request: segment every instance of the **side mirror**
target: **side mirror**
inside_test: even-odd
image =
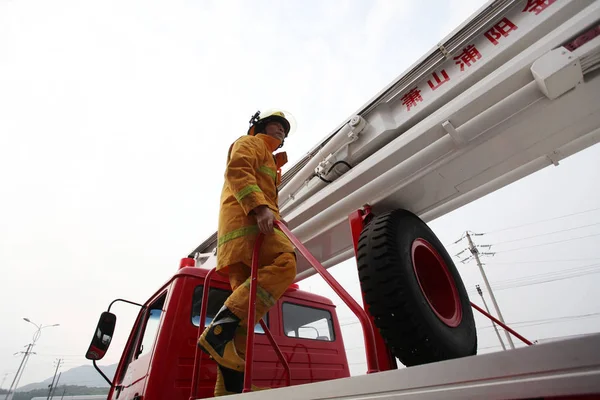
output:
[[[103,312],[101,315],[92,340],[85,357],[89,360],[101,360],[107,352],[115,329],[116,321],[116,315],[109,312]]]

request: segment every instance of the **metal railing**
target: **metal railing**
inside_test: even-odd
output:
[[[354,312],[362,326],[365,345],[368,373],[372,373],[380,371],[374,331],[369,315],[335,279],[281,221],[274,221],[274,225],[283,232],[301,254],[323,278],[347,306]],[[248,326],[255,320],[257,283],[260,252],[265,234],[259,233],[256,239],[253,251],[250,282]],[[252,384],[254,345],[254,329],[248,329],[244,374],[243,392],[250,392]],[[205,321],[207,310],[209,289],[212,276],[216,269],[211,269],[205,277],[198,333],[198,339],[205,328]],[[260,323],[269,341],[283,365],[286,372],[286,380],[287,386],[291,386],[291,374],[289,364],[262,318]],[[471,302],[472,307],[528,345],[533,345],[530,341],[476,305]],[[195,357],[191,395],[190,400],[195,398],[197,391],[199,374],[201,363],[201,351],[197,346]]]
[[[208,296],[213,273],[217,270],[213,267],[207,274],[204,279],[204,286],[202,295],[198,333],[198,339],[204,330],[208,304]],[[262,319],[259,322],[270,343],[274,349],[286,372],[286,382],[287,386],[291,386],[291,376],[289,364],[280,349],[267,326]],[[190,396],[190,400],[196,399],[198,388],[200,371],[202,360],[202,356],[200,348],[196,346],[194,361],[194,365],[191,390]],[[252,358],[247,353],[246,360],[245,371],[247,375],[249,366],[251,372],[252,362],[251,363]],[[254,333],[254,329],[248,330],[252,332],[247,336],[252,338],[252,342],[253,344]],[[249,310],[253,310],[252,306]]]

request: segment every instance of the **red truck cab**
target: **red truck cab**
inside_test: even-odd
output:
[[[131,332],[112,381],[108,399],[142,399],[147,400],[160,399],[189,400],[195,359],[203,284],[208,269],[193,267],[183,267],[142,306]],[[293,284],[263,319],[290,365],[292,385],[316,382],[350,376],[344,345],[334,304],[327,298],[300,290]],[[285,386],[285,370],[258,323],[255,328],[255,349],[253,365],[253,384],[262,387],[276,387]],[[94,351],[87,356],[95,361],[102,358],[108,347],[114,328],[114,315],[104,312],[101,318],[93,341]],[[215,273],[210,287],[206,325],[208,325],[231,292],[228,280]],[[216,363],[200,351],[202,357],[197,398],[212,398],[216,375]],[[107,326],[102,326],[104,320],[110,320]]]

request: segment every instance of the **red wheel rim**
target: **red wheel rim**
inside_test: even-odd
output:
[[[411,254],[415,273],[422,292],[432,310],[442,322],[450,327],[457,327],[462,320],[462,309],[459,295],[453,278],[444,260],[435,248],[428,242],[422,238],[418,238],[413,241]]]

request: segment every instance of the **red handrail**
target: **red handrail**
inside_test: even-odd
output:
[[[334,291],[355,314],[362,326],[367,358],[368,373],[378,372],[379,368],[376,350],[374,332],[367,313],[319,262],[281,221],[274,221],[275,226],[279,228],[306,259],[324,279]],[[264,239],[264,234],[258,233],[253,250],[250,285],[248,325],[253,327],[256,313],[255,307],[256,303],[257,279],[260,250]],[[254,329],[248,329],[246,348],[246,354],[243,393],[251,391],[254,344]],[[283,365],[287,374],[287,385],[291,385],[291,380],[289,364],[283,355],[267,327],[261,319],[260,323]],[[204,290],[202,299],[199,331],[199,335],[203,332],[208,296],[208,291]],[[201,360],[196,350],[196,360],[194,367],[192,390],[192,398],[197,393],[197,380],[201,364]],[[205,288],[209,286],[210,279],[212,276],[213,268],[205,278]]]
[[[254,326],[256,301],[257,283],[258,268],[260,252],[265,235],[260,232],[256,239],[253,251],[251,274],[249,302],[248,322],[248,326]],[[243,392],[251,392],[252,381],[254,341],[255,329],[248,329],[246,344],[246,350],[244,384]],[[261,318],[260,323],[286,371],[286,378],[287,386],[291,386],[291,374],[289,364],[274,339],[263,320]]]
[[[250,292],[249,299],[248,320],[247,324],[249,328],[254,326],[255,314],[258,268],[260,251],[264,238],[264,234],[259,233],[256,239],[253,251],[251,271]],[[243,392],[245,393],[251,391],[253,361],[254,329],[248,329],[246,345],[245,370]]]
[[[209,291],[213,273],[217,270],[213,267],[207,274],[204,279],[204,285],[200,313],[200,318],[198,332],[198,339],[205,328],[205,322],[207,311]],[[260,323],[268,339],[275,351],[286,372],[286,380],[287,386],[291,386],[291,373],[289,364],[264,321],[261,318]],[[199,376],[201,364],[201,355],[199,347],[197,345],[195,352],[194,364],[190,400],[196,400],[197,392],[199,381]],[[254,336],[254,329],[252,329],[252,335],[247,336]],[[248,355],[246,359],[251,359]],[[248,361],[246,361],[246,365],[248,365]]]
[[[263,319],[259,321],[269,341],[277,354],[279,359],[284,367],[286,374],[286,385],[291,387],[291,374],[289,364],[283,353],[279,347],[276,343],[275,340]]]
[[[205,321],[207,312],[208,296],[213,273],[217,270],[213,267],[206,275],[204,279],[204,284],[201,303],[199,326],[197,339],[199,339],[205,328]],[[196,344],[192,382],[192,386],[190,396],[190,400],[194,400],[196,397],[199,378],[199,373],[201,365],[201,359],[202,355],[198,346]]]
[[[494,322],[499,325],[507,331],[512,334],[523,342],[528,345],[532,345],[533,343],[525,338],[509,327],[488,313],[472,302],[471,301],[471,306],[488,318]]]
[[[281,221],[275,221],[275,225],[285,234],[292,243],[313,267],[324,279],[335,292],[354,313],[357,317],[362,326],[366,352],[367,363],[368,369],[367,373],[372,373],[380,371],[378,359],[376,351],[375,338],[374,331],[367,313],[351,296],[331,275],[321,264]]]
[[[318,261],[292,233],[281,221],[274,221],[275,226],[285,233],[285,234],[292,243],[338,295],[344,302],[355,314],[361,323],[365,342],[367,357],[368,373],[379,372],[377,355],[375,349],[375,337],[372,325],[366,312],[350,295],[326,270]],[[253,251],[250,287],[249,312],[249,321],[254,321],[255,312],[258,265],[261,245],[264,239],[264,234],[259,233],[256,240]],[[250,392],[252,379],[252,366],[254,335],[254,331],[250,330],[247,337],[244,383],[244,387],[243,392]]]

